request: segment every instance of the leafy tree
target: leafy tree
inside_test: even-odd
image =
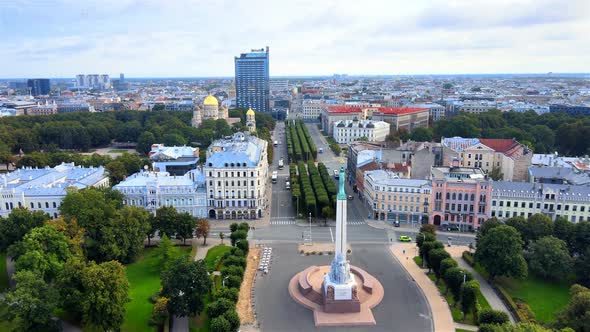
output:
[[[238,223],[233,223],[231,224],[230,225],[230,232],[232,233],[237,231],[239,226]]]
[[[590,248],[588,248],[585,253],[576,257],[575,262],[575,270],[578,282],[586,286],[590,287]]]
[[[526,277],[527,273],[527,266],[523,255],[522,240],[517,231],[512,227],[504,225],[491,229],[485,236],[481,238],[476,250],[475,258],[486,270],[489,274],[490,281],[497,276],[510,276],[518,278]]]
[[[324,206],[321,211],[322,215],[324,218],[324,224],[328,224],[327,223],[328,218],[334,218],[335,214],[335,213],[334,209],[329,206]]]
[[[167,146],[183,146],[187,144],[187,142],[185,138],[181,135],[176,133],[167,133],[169,134],[165,134],[162,138],[162,143],[163,143]]]
[[[574,249],[574,244],[573,242],[574,238],[574,234],[576,226],[563,217],[557,217],[555,220],[553,230],[553,235],[559,239],[565,241],[571,253]]]
[[[235,288],[230,288],[221,286],[215,295],[215,298],[219,299],[222,298],[229,300],[235,303],[237,303],[239,296],[239,289]]]
[[[83,256],[82,248],[84,241],[84,229],[78,225],[77,221],[74,219],[69,222],[60,217],[46,221],[46,225],[52,227],[57,231],[62,233],[65,235],[68,242],[71,253],[76,256],[81,257]]]
[[[151,150],[151,145],[157,142],[155,137],[154,134],[148,131],[143,131],[145,132],[141,133],[138,139],[137,146],[137,151],[145,155],[147,155]]]
[[[479,325],[492,324],[499,325],[504,324],[509,322],[509,317],[507,313],[499,310],[489,309],[484,309],[479,313],[479,317],[478,319]]]
[[[230,234],[230,238],[232,246],[235,246],[238,241],[247,238],[247,231],[242,230],[238,230],[238,231],[233,232]]]
[[[210,318],[213,318],[221,316],[226,312],[231,309],[235,308],[235,303],[227,299],[221,298],[215,301],[211,302],[207,305],[207,313]]]
[[[429,233],[433,235],[436,235],[436,226],[435,226],[432,224],[425,224],[420,227],[420,233]]]
[[[129,300],[128,292],[129,284],[125,272],[124,266],[115,261],[111,261],[98,264],[91,262],[84,273],[82,279],[82,283],[85,290],[82,303],[83,317],[83,321],[93,326],[95,326],[105,331],[114,330],[120,330],[125,318],[126,308],[126,304]]]
[[[431,128],[422,127],[418,127],[413,130],[410,135],[410,139],[417,142],[428,142],[432,141],[433,136],[433,132]]]
[[[480,288],[479,283],[475,280],[469,280],[471,281],[461,284],[461,308],[463,312],[464,318],[470,312],[475,318],[477,314],[477,294]]]
[[[171,314],[182,317],[195,314],[199,312],[203,309],[203,298],[209,291],[211,287],[211,281],[207,273],[206,266],[203,260],[195,261],[190,261],[187,257],[183,256],[175,260],[168,270],[163,271],[161,275],[162,291],[162,295],[170,299],[169,308]]]
[[[526,222],[523,235],[523,240],[527,247],[529,243],[538,239],[545,236],[549,236],[553,234],[553,223],[550,218],[542,214],[538,213],[528,218]]]
[[[14,277],[16,281],[16,289],[7,293],[2,302],[8,306],[6,313],[6,318],[14,323],[15,327],[15,331],[59,331],[57,323],[52,317],[57,305],[57,296],[55,288],[47,284],[42,277],[29,270],[24,270],[16,273]]]
[[[424,242],[432,242],[436,241],[436,236],[430,233],[419,233],[416,238],[417,245],[420,249],[421,248]]]
[[[201,218],[197,220],[196,228],[195,231],[197,235],[197,238],[203,237],[204,240],[203,245],[206,245],[206,240],[209,235],[210,227],[209,221],[206,219]]]
[[[420,247],[419,251],[420,253],[420,257],[425,258],[427,264],[430,270],[432,267],[430,264],[430,260],[429,255],[430,251],[444,248],[444,245],[439,241],[433,241],[431,242],[423,242],[422,247]]]
[[[503,179],[504,178],[504,174],[503,173],[501,170],[501,168],[494,166],[488,175],[491,179],[495,181],[499,181]]]
[[[83,280],[83,276],[86,270],[87,265],[83,258],[79,257],[71,257],[64,265],[55,282],[55,288],[59,293],[60,308],[61,308],[78,321],[82,319],[84,313],[82,303],[84,301],[85,291]]]
[[[118,258],[124,263],[129,263],[134,261],[140,254],[144,246],[144,241],[149,228],[150,228],[150,219],[152,219],[148,211],[142,208],[138,207],[125,206],[120,211],[120,217],[116,218],[113,228],[121,253],[121,254]]]
[[[35,271],[47,281],[53,280],[60,272],[66,260],[72,255],[70,251],[69,244],[65,235],[54,228],[48,225],[32,229],[23,239],[10,247],[8,252],[16,261],[15,267],[16,271],[28,270]]]
[[[9,214],[8,218],[4,218],[0,217],[0,251],[4,251],[11,245],[20,240],[32,229],[38,227],[43,226],[46,221],[49,220],[49,216],[41,211],[32,211],[22,208],[16,208]]]
[[[189,213],[185,212],[179,214],[175,224],[176,224],[176,233],[177,237],[179,237],[183,240],[183,244],[186,244],[186,238],[193,238],[193,231],[195,227],[195,220]]]
[[[162,206],[156,210],[156,223],[159,225],[160,235],[166,234],[169,238],[173,238],[176,236],[178,219],[179,219],[179,214],[175,208],[171,206]]]
[[[557,314],[557,326],[564,328],[569,327],[577,331],[585,332],[590,330],[590,289],[576,284],[575,284],[570,287],[570,300],[564,309]]]
[[[244,268],[241,266],[232,265],[230,266],[223,266],[220,271],[222,276],[225,277],[231,275],[235,275],[241,277],[239,278],[243,278],[244,272]]]
[[[210,323],[211,331],[218,332],[232,332],[231,325],[224,316],[220,316],[219,317],[213,318]]]
[[[502,225],[504,224],[495,217],[491,217],[493,218],[488,219],[481,224],[477,232],[476,237],[476,243],[478,243],[480,238],[486,235],[488,231],[498,226]]]
[[[247,253],[249,250],[249,243],[247,240],[243,239],[241,240],[240,240],[236,243],[236,247],[240,249],[245,253]]]
[[[163,297],[159,297],[154,304],[149,324],[155,326],[162,326],[166,321],[169,317],[168,307],[169,299]]]
[[[219,237],[221,241],[221,244],[223,244],[223,241],[225,237],[225,234],[223,232],[219,232]]]
[[[555,280],[561,280],[567,277],[572,270],[573,260],[569,253],[565,242],[553,236],[545,236],[534,242],[530,247],[526,255],[529,265],[530,271],[543,278],[547,278]]]
[[[441,276],[441,272],[440,268],[441,262],[445,259],[451,258],[450,257],[449,253],[443,248],[439,248],[441,249],[435,249],[430,251],[427,256],[428,256],[428,262],[429,266],[431,266],[436,276],[437,281]]]
[[[120,161],[116,160],[113,160],[105,165],[105,169],[108,171],[109,175],[110,184],[115,185],[119,183],[125,179],[127,175],[127,171],[124,164]]]
[[[465,282],[467,282],[473,279],[471,273],[463,269],[456,267],[447,269],[445,273],[444,280],[447,286],[448,290],[450,290],[453,296],[455,302],[454,306],[460,300],[461,296],[461,285]]]
[[[516,216],[518,217],[513,217],[509,218],[504,221],[505,225],[510,226],[517,230],[524,242],[524,236],[522,235],[527,232],[526,228],[526,224],[527,222],[525,218],[521,216]]]
[[[453,258],[449,257],[444,259],[440,262],[439,273],[439,278],[444,276],[445,275],[447,270],[451,268],[458,267],[458,265],[456,261]]]
[[[146,236],[148,240],[148,246],[151,246],[151,240],[156,234],[159,230],[160,226],[159,221],[154,215],[150,214],[148,222],[149,222],[149,227],[146,232]]]
[[[178,256],[179,250],[175,246],[173,242],[168,238],[166,234],[164,234],[161,239],[158,245],[157,252],[158,256],[160,260],[160,264],[163,268],[163,270],[167,270],[173,262],[173,258]]]
[[[222,317],[223,317],[229,322],[231,331],[236,332],[234,331],[238,331],[239,328],[241,323],[238,315],[235,309],[232,308],[224,313]]]
[[[583,221],[576,224],[574,233],[573,240],[574,253],[580,254],[586,252],[590,247],[590,222],[586,221]]]
[[[238,225],[238,230],[242,230],[243,231],[248,232],[250,228],[250,226],[247,222],[243,222]]]
[[[242,278],[238,276],[234,275],[230,275],[226,280],[225,282],[225,286],[231,288],[235,288],[239,289],[241,285],[242,281]]]

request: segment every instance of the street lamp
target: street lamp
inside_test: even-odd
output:
[[[230,276],[227,276],[223,278],[222,281],[222,286],[225,287],[225,283],[224,285],[225,280]]]
[[[311,241],[311,231],[312,233],[311,224],[311,215],[312,215],[310,211],[309,216],[309,224],[310,230],[309,228],[310,236],[310,243]]]

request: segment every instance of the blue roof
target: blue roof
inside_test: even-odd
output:
[[[207,166],[212,167],[231,167],[232,163],[236,166],[241,166],[245,163],[247,167],[254,167],[258,165],[261,159],[263,147],[267,145],[267,142],[254,136],[249,135],[242,133],[237,133],[230,138],[222,139],[214,141],[208,149],[207,154]]]

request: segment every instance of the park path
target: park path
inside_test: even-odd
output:
[[[515,323],[515,320],[512,314],[508,308],[496,293],[487,280],[484,278],[468,264],[462,259],[462,253],[470,249],[466,246],[453,246],[451,247],[446,247],[447,252],[456,260],[460,267],[466,270],[471,272],[475,279],[479,282],[480,286],[480,290],[490,305],[493,309],[502,311],[507,313],[509,318],[512,323]]]
[[[210,238],[207,238],[206,245],[203,245],[202,239],[192,239],[192,241],[196,241],[192,244],[197,247],[197,251],[194,260],[204,259],[207,253],[210,248],[217,245],[221,243],[221,240],[218,236],[218,234],[210,234]],[[178,317],[173,317],[173,323],[170,332],[189,332],[189,326],[188,317]],[[224,239],[224,243],[228,243],[231,240],[228,238]]]
[[[395,243],[389,247],[393,255],[405,269],[412,278],[417,284],[423,293],[430,309],[431,318],[433,323],[433,331],[455,332],[455,325],[448,304],[432,281],[429,279],[424,270],[417,266],[412,258],[416,248],[414,244],[410,243]]]

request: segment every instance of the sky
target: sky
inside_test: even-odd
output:
[[[31,77],[73,77],[77,74],[105,73],[115,76],[123,72],[128,77],[205,77],[234,76],[234,57],[253,48],[270,47],[270,76],[330,75],[334,73],[346,73],[350,75],[472,74],[483,73],[590,73],[590,0],[468,0],[462,1],[332,0],[246,0],[242,1],[210,0],[185,1],[181,0],[0,0],[0,77],[22,78]]]

